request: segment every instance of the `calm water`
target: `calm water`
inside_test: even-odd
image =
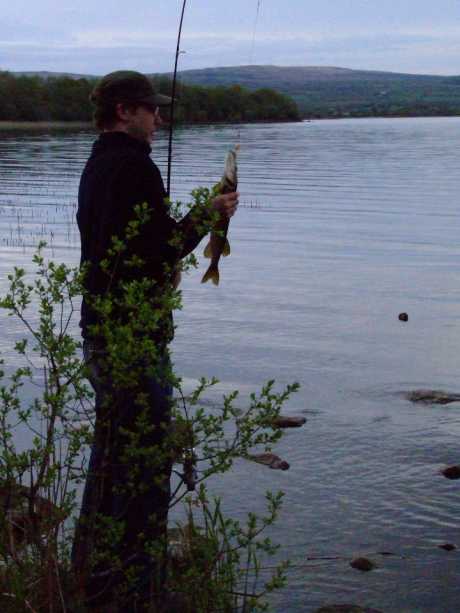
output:
[[[200,376],[216,376],[223,382],[208,403],[216,403],[222,392],[238,388],[244,397],[272,377],[280,387],[297,379],[303,388],[290,402],[285,412],[307,416],[305,428],[288,432],[276,451],[292,465],[285,474],[241,461],[231,473],[214,481],[213,490],[224,496],[226,509],[241,517],[248,510],[262,510],[263,494],[268,488],[287,492],[281,519],[273,533],[293,562],[289,588],[273,602],[276,612],[311,612],[325,603],[352,602],[381,609],[386,613],[419,612],[454,613],[460,609],[459,552],[444,552],[437,545],[448,542],[460,545],[459,482],[445,480],[438,471],[447,465],[459,464],[460,405],[440,407],[411,405],[403,393],[419,387],[460,391],[460,255],[458,218],[460,118],[432,119],[351,120],[235,127],[200,127],[184,129],[177,133],[173,182],[175,199],[186,200],[191,187],[214,183],[220,176],[226,149],[237,141],[241,143],[240,172],[241,207],[230,228],[232,255],[221,263],[221,287],[199,284],[204,265],[183,282],[184,310],[177,315],[178,330],[173,348],[177,367],[189,386]],[[28,262],[32,244],[44,236],[51,245],[56,259],[78,263],[79,247],[74,218],[78,179],[94,135],[82,132],[53,134],[0,134],[0,290],[4,290],[6,272],[15,264]],[[8,358],[20,328],[3,317],[1,345]],[[360,573],[347,565],[356,556],[367,556],[379,565],[373,573]],[[165,165],[166,141],[162,135],[153,152],[162,169]],[[398,313],[408,312],[409,323],[400,323]]]

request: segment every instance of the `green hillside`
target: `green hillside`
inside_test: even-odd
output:
[[[269,88],[275,89],[292,97],[297,102],[301,115],[308,117],[375,116],[460,115],[460,76],[451,77],[356,70],[332,67],[288,67],[266,66],[240,66],[181,71],[180,77],[184,83],[208,86],[213,85],[230,85],[237,84],[249,89]]]

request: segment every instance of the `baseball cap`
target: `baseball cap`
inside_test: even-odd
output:
[[[90,96],[90,100],[96,105],[123,102],[143,103],[153,107],[170,105],[173,99],[169,97],[156,92],[152,83],[145,75],[135,71],[122,70],[110,73],[103,77],[95,87]]]

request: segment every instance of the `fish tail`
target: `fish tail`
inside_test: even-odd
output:
[[[212,281],[215,286],[219,285],[219,271],[217,267],[209,267],[202,279],[201,283],[205,283],[209,280],[213,280]]]

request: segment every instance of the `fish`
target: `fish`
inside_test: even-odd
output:
[[[230,253],[230,245],[227,237],[229,222],[229,218],[221,218],[211,233],[210,240],[204,251],[204,257],[212,259],[210,264],[202,279],[201,283],[205,283],[210,279],[217,287],[220,279],[218,264],[221,256],[228,256]],[[224,172],[221,180],[215,187],[217,194],[224,194],[236,191],[238,182],[237,173],[237,153],[239,149],[239,145],[237,145],[227,153]]]

